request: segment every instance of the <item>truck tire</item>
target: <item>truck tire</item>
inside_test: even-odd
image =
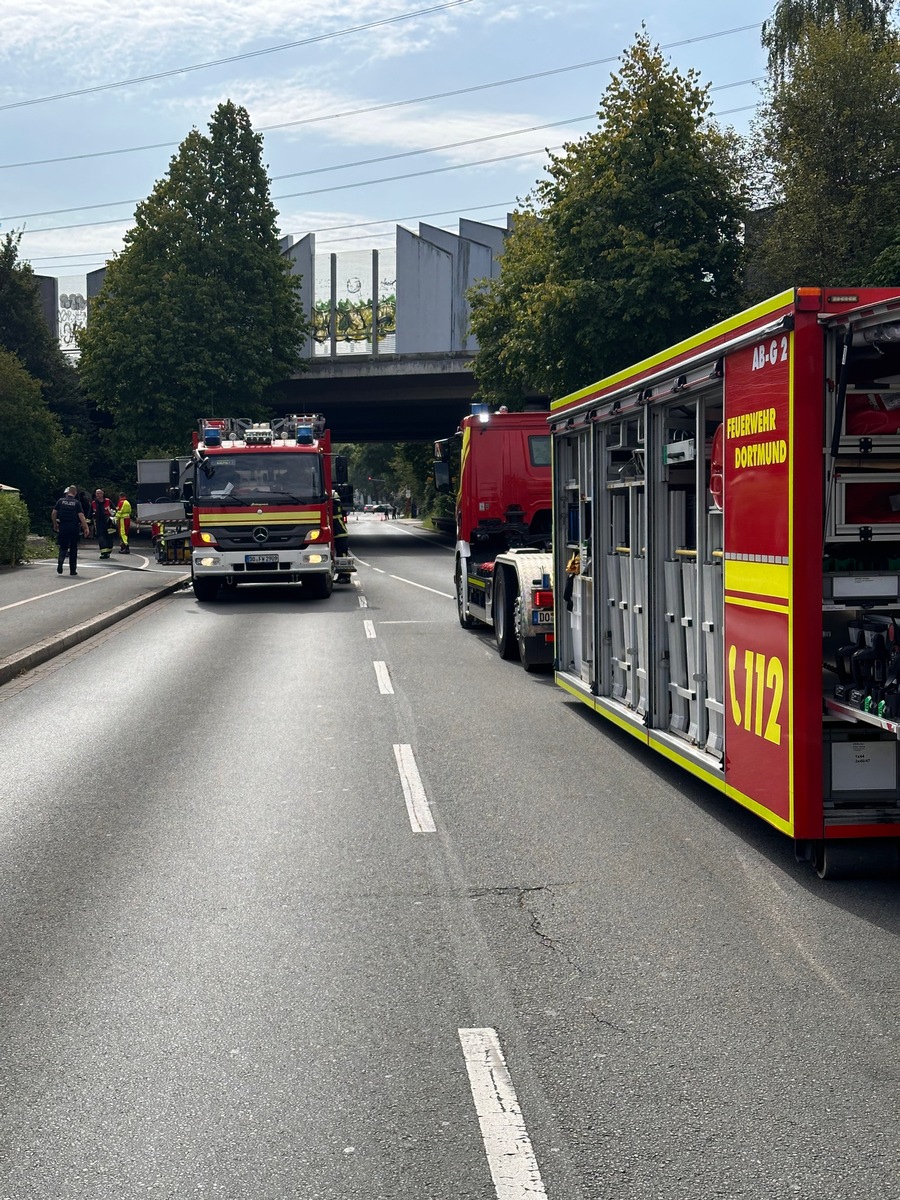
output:
[[[522,597],[517,595],[514,612],[514,624],[519,658],[523,669],[527,672],[531,672],[536,665],[533,659],[534,639],[525,637],[522,630]]]
[[[192,577],[192,585],[195,597],[198,601],[205,602],[212,602],[217,598],[220,585],[218,580],[214,578],[202,578]]]
[[[517,597],[517,589],[511,572],[501,567],[498,572],[495,568],[493,603],[493,616],[495,640],[501,658],[508,659],[515,657],[518,651],[514,622],[515,605]]]
[[[464,565],[461,559],[457,556],[455,576],[455,586],[458,618],[462,629],[472,629],[476,622],[465,610],[465,574]]]
[[[320,599],[325,599],[331,596],[333,589],[334,578],[330,571],[327,573],[320,573],[310,577],[303,582],[304,591],[313,598]]]

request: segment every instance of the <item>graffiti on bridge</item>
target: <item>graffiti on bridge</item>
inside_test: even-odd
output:
[[[335,304],[336,339],[345,343],[373,342],[373,300],[369,299],[356,301],[340,300]],[[396,332],[396,295],[391,295],[378,299],[377,335],[379,342]],[[330,341],[331,335],[330,321],[331,317],[331,306],[328,300],[316,302],[313,313],[313,337],[316,343],[324,345]]]

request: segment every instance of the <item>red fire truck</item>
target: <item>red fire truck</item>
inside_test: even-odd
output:
[[[502,658],[519,658],[525,670],[553,662],[553,610],[551,536],[550,442],[545,412],[509,413],[504,407],[492,414],[486,405],[473,404],[473,414],[462,419],[457,438],[435,443],[435,478],[438,491],[451,491],[450,464],[451,442],[459,454],[456,517],[457,534],[455,583],[459,620],[464,629],[479,625],[491,626]]]
[[[556,578],[577,551],[580,567],[566,604],[556,603],[556,682],[592,709],[786,833],[823,878],[897,864],[900,818],[900,289],[800,288],[783,293],[551,405]]]
[[[179,488],[191,510],[191,552],[192,584],[197,600],[215,600],[221,588],[247,583],[301,583],[312,596],[326,598],[331,594],[334,582],[355,569],[352,560],[335,556],[333,518],[333,490],[346,485],[346,460],[331,453],[330,434],[321,415],[289,416],[260,424],[244,418],[209,418],[200,420],[191,460],[192,480]],[[182,479],[178,459],[171,463],[173,483]]]

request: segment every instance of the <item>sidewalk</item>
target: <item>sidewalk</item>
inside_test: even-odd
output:
[[[149,543],[133,543],[131,554],[99,560],[96,543],[88,542],[79,547],[77,577],[69,576],[67,564],[63,575],[57,574],[55,558],[35,561],[16,567],[0,567],[0,684],[74,646],[156,600],[185,586],[191,577],[184,564],[171,566],[158,564]]]

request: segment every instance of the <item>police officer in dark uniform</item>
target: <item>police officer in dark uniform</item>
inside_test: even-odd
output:
[[[75,576],[77,572],[77,554],[80,531],[88,537],[89,529],[81,501],[78,496],[77,488],[74,484],[68,486],[63,496],[56,502],[51,513],[52,526],[58,537],[58,557],[57,574],[63,574],[63,563],[68,555],[70,575]]]

